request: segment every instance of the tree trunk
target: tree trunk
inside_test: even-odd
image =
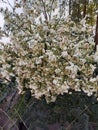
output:
[[[86,15],[86,0],[84,0],[84,4],[83,15],[83,19]]]
[[[97,51],[98,51],[97,49],[98,43],[98,12],[97,15],[96,26],[95,39],[95,46],[94,50]]]
[[[73,1],[69,0],[69,15],[71,15],[71,10],[72,6],[71,8],[72,4],[72,2]]]
[[[77,10],[77,11],[78,15],[77,13],[78,17],[78,23],[80,19],[80,3],[78,3],[77,7],[78,5]]]

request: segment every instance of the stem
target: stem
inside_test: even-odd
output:
[[[49,15],[49,20],[51,20],[51,15],[52,11],[51,10],[50,13],[48,13]],[[54,2],[54,0],[52,0],[51,4],[50,8],[51,6],[51,9],[52,10],[52,6]]]
[[[43,0],[41,0],[44,8],[44,16],[46,21],[48,21],[48,19],[46,9],[45,4]]]

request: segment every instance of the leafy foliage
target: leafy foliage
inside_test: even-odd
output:
[[[90,19],[87,16],[82,19],[82,13],[84,5],[82,0],[80,4],[73,0],[73,6],[76,2],[76,6],[77,7],[73,8],[71,16],[65,17],[65,12],[63,12],[65,9],[64,4],[63,6],[64,0],[58,7],[58,1],[50,0],[25,0],[21,1],[15,1],[14,6],[12,8],[12,12],[7,9],[0,9],[4,16],[5,22],[4,29],[0,31],[0,36],[6,36],[10,38],[10,42],[6,44],[0,43],[1,48],[0,49],[0,102],[4,101],[8,95],[12,92],[12,97],[11,102],[16,94],[16,86],[19,91],[20,97],[17,103],[11,111],[10,115],[14,119],[19,119],[23,118],[25,124],[31,129],[33,129],[34,125],[42,127],[45,125],[45,130],[48,123],[50,124],[52,123],[66,121],[73,122],[73,119],[75,123],[80,122],[84,117],[88,123],[88,116],[90,120],[97,121],[98,119],[97,115],[98,111],[98,103],[97,99],[98,95],[98,47],[96,47],[96,53],[94,50],[95,45],[94,38],[95,26],[92,25],[95,23],[95,12],[97,5],[93,2],[87,5],[87,13],[91,15]],[[19,125],[20,129],[22,129],[23,122],[20,122]],[[21,11],[20,13],[16,13],[19,8]],[[79,13],[77,20],[77,13]],[[56,10],[59,13],[55,13]],[[92,10],[89,9],[92,7]]]
[[[66,92],[67,94],[69,89],[72,89],[76,91],[84,91],[90,95],[94,92],[97,92],[98,84],[98,76],[94,77],[93,76],[94,69],[97,67],[98,52],[93,53],[94,44],[93,35],[93,28],[86,23],[85,19],[82,19],[78,25],[74,22],[69,17],[65,20],[64,18],[60,18],[56,15],[52,18],[48,20],[46,17],[50,10],[48,11],[50,7],[52,1],[50,0],[49,4],[42,1],[31,1],[31,3],[24,1],[27,3],[20,3],[18,8],[23,7],[23,12],[18,15],[15,11],[18,3],[15,4],[14,12],[9,12],[8,10],[2,11],[4,13],[6,29],[5,27],[5,34],[9,35],[12,41],[8,44],[3,46],[3,49],[1,49],[0,61],[1,71],[1,76],[7,78],[11,75],[15,76],[19,87],[20,93],[24,88],[30,88],[32,93],[35,97],[39,98],[44,94],[48,102],[49,101],[55,101],[57,95],[62,94]],[[40,19],[39,25],[36,21],[36,18],[41,15],[42,9],[44,10],[44,16],[45,20]],[[53,9],[55,9],[54,4],[53,5]]]

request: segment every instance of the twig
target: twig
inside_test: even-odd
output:
[[[51,13],[52,13],[50,10],[50,13],[48,13],[49,17],[49,20],[51,20]],[[54,2],[54,0],[52,0],[51,4],[50,8],[51,6],[51,9],[52,11],[52,6]]]
[[[41,0],[44,8],[44,14],[45,20],[49,21],[48,20],[46,9],[45,4],[43,0]]]

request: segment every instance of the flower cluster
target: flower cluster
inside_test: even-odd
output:
[[[32,23],[27,14],[23,13],[19,15],[13,16],[9,13],[7,16],[7,25],[10,29],[9,35],[11,39],[11,43],[4,45],[0,52],[0,72],[2,77],[6,77],[8,79],[11,75],[16,77],[18,85],[20,92],[22,91],[24,87],[31,88],[32,93],[35,97],[40,98],[44,94],[48,102],[49,101],[55,101],[57,95],[59,94],[68,93],[68,89],[73,89],[76,91],[80,91],[82,90],[91,95],[94,91],[95,93],[98,89],[98,76],[93,77],[93,73],[96,68],[96,59],[98,59],[98,52],[94,54],[93,51],[94,45],[93,36],[93,32],[92,28],[85,24],[82,19],[80,24],[77,25],[67,17],[67,20],[61,19],[54,17],[49,21],[44,21],[40,24]]]

